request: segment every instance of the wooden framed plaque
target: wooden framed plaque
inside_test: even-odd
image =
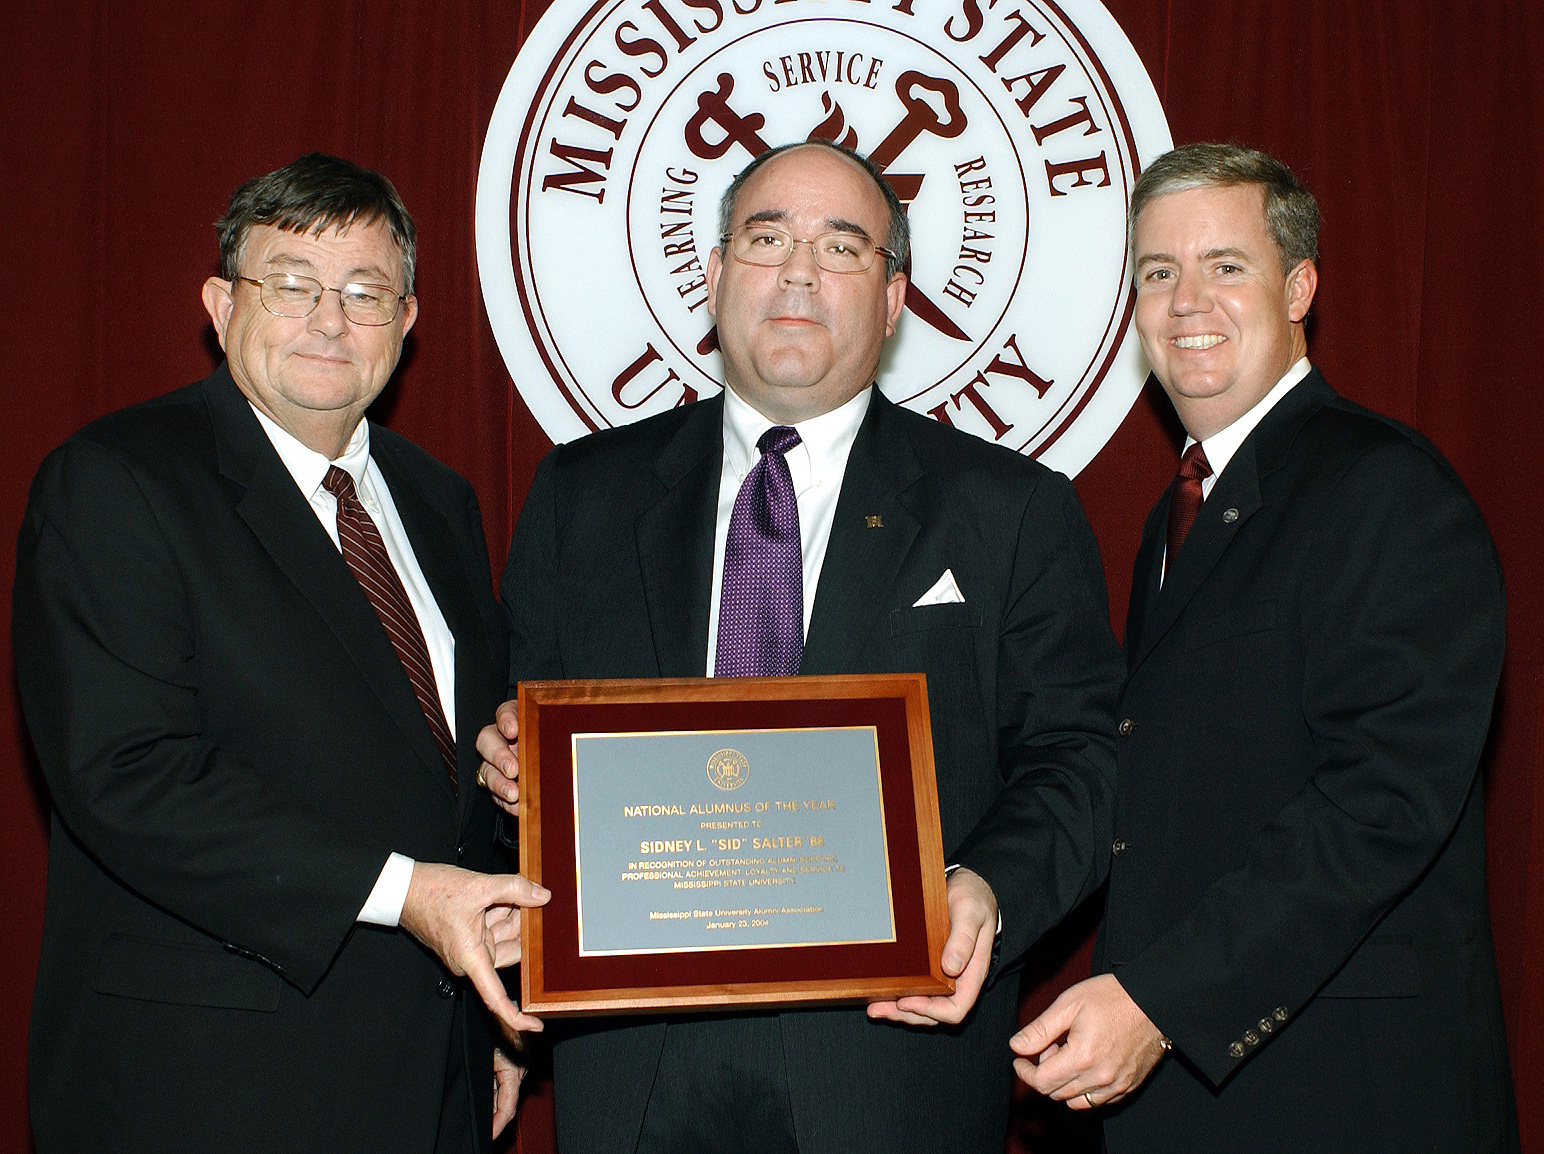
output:
[[[519,685],[520,870],[554,894],[547,906],[522,910],[522,1005],[527,1013],[549,1016],[700,1010],[716,1007],[862,1002],[953,991],[939,964],[948,918],[925,676],[920,674],[526,682]]]

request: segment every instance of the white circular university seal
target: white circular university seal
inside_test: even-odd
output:
[[[520,51],[495,108],[483,152],[477,192],[477,249],[486,307],[503,356],[527,405],[554,442],[637,419],[713,393],[722,372],[705,287],[705,264],[718,236],[718,200],[737,172],[766,147],[813,137],[837,140],[873,157],[908,209],[914,243],[907,309],[881,363],[879,385],[892,400],[1076,475],[1119,426],[1147,374],[1130,323],[1133,299],[1124,221],[1131,185],[1142,164],[1171,147],[1166,122],[1146,72],[1119,27],[1096,0],[554,0]]]
[[[747,757],[738,750],[728,748],[719,750],[710,755],[706,765],[707,776],[714,786],[722,790],[732,790],[737,789],[747,782],[750,767]]]

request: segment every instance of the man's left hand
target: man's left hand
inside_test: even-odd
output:
[[[494,1093],[494,1105],[492,1127],[492,1136],[496,1139],[515,1115],[518,1099],[519,1088],[525,1073],[525,1068],[505,1053],[501,1046],[496,1046],[493,1055]]]
[[[998,920],[998,905],[990,886],[971,870],[961,867],[950,874],[947,883],[947,897],[950,920],[950,933],[943,950],[941,961],[943,971],[956,980],[954,993],[949,996],[915,996],[869,1004],[867,1011],[870,1019],[887,1019],[918,1026],[957,1024],[969,1013],[979,994],[990,966]]]
[[[414,866],[398,925],[434,952],[453,974],[466,976],[508,1032],[540,1031],[541,1021],[524,1013],[512,1002],[495,970],[518,963],[520,956],[518,908],[545,905],[551,893],[518,874],[480,874],[445,864],[417,861]]]
[[[1141,1085],[1166,1051],[1163,1035],[1111,974],[1104,974],[1079,982],[1062,993],[1046,1011],[1008,1040],[1010,1048],[1020,1056],[1013,1061],[1016,1073],[1030,1087],[1077,1110],[1116,1102]]]

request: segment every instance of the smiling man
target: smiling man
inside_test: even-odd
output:
[[[545,893],[517,876],[495,875],[494,807],[476,784],[475,734],[505,694],[507,641],[492,594],[477,502],[468,483],[404,439],[362,418],[390,377],[417,314],[414,225],[388,180],[341,159],[313,154],[241,186],[219,224],[221,274],[206,281],[202,298],[227,359],[204,381],[93,422],[42,463],[19,537],[13,623],[19,692],[54,807],[45,928],[31,1023],[29,1073],[37,1151],[412,1151],[439,1154],[482,1152],[513,1114],[520,1070],[496,1048],[484,1001],[511,1032],[540,1025],[518,1014],[495,970],[519,959],[514,906],[540,904]]]
[[[501,588],[512,625],[511,678],[736,676],[918,671],[927,673],[938,782],[951,924],[941,966],[958,980],[955,996],[850,1008],[553,1024],[559,1147],[588,1154],[758,1150],[768,1154],[1002,1150],[1013,1078],[1000,1050],[1015,1021],[1018,983],[1010,968],[1037,938],[1099,884],[1108,858],[1113,699],[1119,672],[1096,547],[1070,482],[1034,462],[892,405],[873,385],[884,342],[899,320],[906,288],[907,224],[897,198],[867,160],[821,141],[775,149],[752,162],[726,191],[707,275],[727,386],[722,396],[560,446],[540,466],[521,514]],[[511,810],[518,795],[513,703],[479,739],[491,787]]]
[[[1135,567],[1125,642],[1128,672],[1120,703],[1114,860],[1093,978],[1073,987],[1011,1040],[1022,1079],[1076,1109],[1100,1108],[1108,1151],[1514,1152],[1518,1139],[1486,904],[1483,806],[1477,770],[1504,648],[1501,575],[1486,527],[1453,470],[1420,434],[1338,397],[1306,359],[1305,323],[1316,286],[1318,212],[1312,197],[1274,157],[1235,146],[1194,144],[1156,159],[1139,178],[1129,207],[1137,292],[1136,322],[1146,356],[1188,433],[1178,478],[1149,515]]]

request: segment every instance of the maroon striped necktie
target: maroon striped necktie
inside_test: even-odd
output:
[[[1167,529],[1166,565],[1171,567],[1203,503],[1203,481],[1213,473],[1201,445],[1198,441],[1184,453],[1170,501]]]
[[[379,617],[411,683],[426,720],[443,757],[453,788],[457,785],[455,746],[444,716],[431,663],[421,627],[406,592],[388,554],[378,529],[360,503],[351,475],[335,465],[330,466],[322,485],[337,497],[337,526],[342,555]]]

